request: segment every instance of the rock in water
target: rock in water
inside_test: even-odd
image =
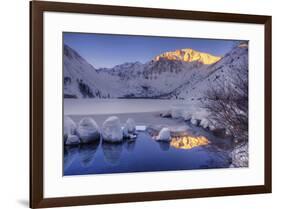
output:
[[[156,138],[157,140],[166,141],[170,141],[171,139],[171,134],[169,128],[162,128],[159,133],[157,137]]]
[[[196,126],[198,125],[198,120],[194,117],[192,117],[190,121],[191,123],[192,124]]]
[[[126,123],[122,130],[123,134],[124,139],[125,138],[129,138],[129,134],[128,127],[126,125]]]
[[[86,118],[81,119],[78,126],[77,130],[77,134],[81,140],[82,143],[90,143],[96,141],[100,139],[100,135],[98,126],[96,122],[90,117],[86,117]]]
[[[183,114],[183,118],[186,122],[187,121],[191,120],[192,116],[193,115],[189,112],[184,112]]]
[[[66,143],[64,144],[69,145],[75,145],[80,144],[80,138],[79,140],[78,136],[74,135],[68,135],[67,140],[66,138]]]
[[[209,125],[209,121],[205,118],[203,118],[200,122],[200,126],[206,129]]]
[[[127,127],[128,133],[135,133],[136,129],[135,121],[131,118],[128,118],[125,124],[126,129]]]
[[[172,117],[171,112],[171,110],[167,110],[169,111],[166,111],[160,114],[161,117],[168,118]]]
[[[64,116],[64,143],[66,143],[66,141],[69,135],[74,135],[76,131],[76,125],[74,121],[68,116]]]
[[[183,114],[183,109],[179,107],[174,106],[173,108],[172,106],[171,113],[172,118],[176,118],[174,119],[178,118],[181,118]]]
[[[115,116],[112,116],[108,118],[104,121],[102,128],[102,136],[104,141],[111,142],[121,142],[123,138],[123,132],[119,118]]]

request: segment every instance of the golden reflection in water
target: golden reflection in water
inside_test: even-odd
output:
[[[172,139],[169,145],[179,149],[191,149],[198,146],[201,146],[209,144],[210,142],[206,137],[202,136],[174,136],[176,137],[172,137]]]

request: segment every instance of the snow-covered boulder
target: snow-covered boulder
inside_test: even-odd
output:
[[[102,136],[104,141],[111,142],[121,142],[123,138],[123,132],[119,118],[115,116],[112,116],[108,118],[104,121],[102,128]]]
[[[123,127],[122,128],[123,134],[123,138],[128,139],[136,139],[137,135],[134,131],[134,133],[129,132],[127,127],[125,126]]]
[[[123,137],[125,138],[129,138],[129,133],[128,128],[129,127],[126,126],[122,127]]]
[[[208,126],[209,128],[209,123],[208,119],[204,118],[200,121],[200,126],[206,129]]]
[[[231,160],[232,158],[232,163],[230,167],[248,167],[248,144],[244,144],[244,145],[237,146],[230,154]]]
[[[190,121],[191,123],[192,124],[196,126],[198,125],[198,120],[194,117],[192,117]]]
[[[127,128],[128,133],[135,133],[136,129],[136,125],[135,122],[132,118],[128,118],[125,124],[126,130]]]
[[[172,117],[171,112],[171,110],[167,110],[169,111],[165,111],[160,114],[161,117],[168,118]]]
[[[179,107],[175,106],[171,108],[171,114],[172,118],[178,118],[182,117],[183,113],[183,109]]]
[[[81,140],[82,143],[90,143],[96,141],[100,139],[100,135],[98,126],[96,122],[91,117],[88,117],[81,119],[79,123],[76,131],[78,136]]]
[[[162,128],[159,133],[157,137],[156,138],[157,140],[164,141],[170,141],[171,139],[171,134],[169,128]]]
[[[187,121],[191,120],[192,116],[192,114],[191,113],[186,111],[185,113],[184,111],[182,116],[185,121]]]
[[[68,116],[64,116],[64,141],[66,144],[66,141],[69,135],[74,135],[76,131],[76,125],[74,121]]]
[[[210,131],[214,131],[216,128],[214,124],[210,123],[208,127]]]
[[[79,140],[78,136],[74,135],[68,135],[65,143],[67,145],[75,145],[80,144],[80,138]]]

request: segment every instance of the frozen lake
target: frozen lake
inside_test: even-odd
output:
[[[153,112],[165,111],[169,109],[173,106],[190,107],[191,104],[186,101],[182,100],[173,100],[151,99],[64,99],[64,115],[84,115],[107,114],[115,114],[130,113]]]

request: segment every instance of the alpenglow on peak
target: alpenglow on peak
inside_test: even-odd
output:
[[[218,62],[221,58],[222,57],[212,55],[207,53],[197,51],[190,48],[185,48],[187,49],[181,49],[173,51],[166,52],[157,56],[152,60],[157,61],[158,61],[162,59],[173,60],[175,60],[187,62],[192,62],[197,61],[203,64],[209,65]]]

